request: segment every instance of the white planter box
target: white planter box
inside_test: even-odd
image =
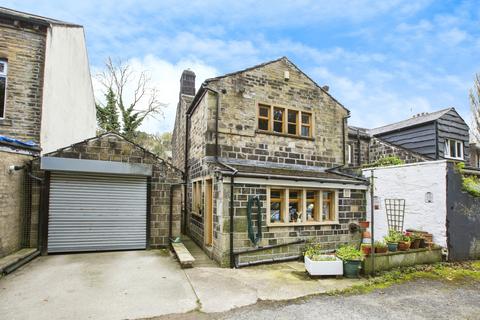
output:
[[[330,261],[313,261],[306,256],[305,257],[305,267],[308,273],[313,276],[322,275],[343,275],[343,261],[335,257],[336,260]],[[331,257],[331,255],[328,256]]]

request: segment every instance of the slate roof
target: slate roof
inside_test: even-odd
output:
[[[366,184],[365,180],[363,179],[348,175],[335,172],[292,169],[284,168],[275,168],[263,166],[250,166],[244,165],[230,164],[228,165],[238,170],[239,174],[243,173],[263,175],[291,177],[298,177],[300,181],[303,179],[324,181],[339,182],[344,182],[358,184]]]
[[[19,11],[3,7],[0,7],[0,18],[5,18],[19,20],[27,22],[34,24],[45,26],[47,27],[51,25],[59,25],[75,27],[83,27],[80,25],[71,23],[59,20],[49,18],[32,14]]]
[[[447,108],[441,110],[429,113],[421,114],[415,117],[405,120],[391,124],[369,130],[368,133],[374,136],[410,127],[417,125],[434,121],[440,118],[444,115],[452,110],[456,110],[453,108]]]

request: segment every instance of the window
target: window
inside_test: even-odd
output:
[[[273,130],[274,132],[283,133],[284,123],[284,115],[285,109],[281,108],[274,108],[273,126]]]
[[[311,138],[313,130],[313,120],[312,113],[275,106],[273,106],[262,104],[258,104],[258,130],[263,131],[269,131],[275,133]]]
[[[285,191],[281,190],[272,189],[270,192],[270,221],[271,223],[282,222],[283,220],[282,215],[283,217],[283,208],[282,204],[284,200],[284,199],[283,195]]]
[[[353,148],[351,144],[347,144],[347,162],[348,164],[352,164],[353,160]]]
[[[258,124],[258,128],[261,130],[270,130],[270,108],[269,106],[259,105]]]
[[[196,181],[192,183],[192,213],[196,214],[197,215],[202,215],[203,208],[202,201],[202,181]]]
[[[445,142],[445,157],[447,158],[458,159],[463,160],[463,142],[456,140],[450,139],[446,139]]]
[[[294,135],[298,134],[297,133],[298,115],[298,111],[290,110],[288,110],[288,133]]]
[[[6,97],[6,93],[7,75],[7,70],[8,68],[7,61],[0,59],[0,118],[5,118]]]
[[[270,217],[268,221],[269,225],[303,224],[316,223],[337,223],[337,213],[338,209],[337,200],[337,191],[329,190],[309,189],[269,188],[268,194],[268,207],[267,212],[269,212]]]
[[[333,221],[335,220],[334,199],[335,197],[333,192],[331,191],[323,191],[322,194],[322,221]]]
[[[309,113],[302,112],[301,117],[302,121],[301,128],[301,135],[305,137],[311,137],[311,114]]]

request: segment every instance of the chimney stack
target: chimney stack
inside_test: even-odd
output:
[[[194,96],[195,94],[195,78],[196,76],[194,72],[188,69],[184,70],[181,76],[180,83],[180,94],[182,94]]]

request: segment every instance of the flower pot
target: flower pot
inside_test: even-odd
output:
[[[398,244],[398,250],[401,251],[407,251],[410,247],[410,242],[402,241],[401,240]]]
[[[419,238],[414,239],[411,243],[411,244],[410,248],[413,249],[418,249],[420,246],[421,239]]]
[[[361,248],[362,252],[366,255],[370,255],[372,251],[372,247],[370,245],[366,246],[368,245],[362,245]]]
[[[375,249],[375,253],[386,253],[388,251],[388,247],[376,247]]]
[[[343,275],[343,261],[336,257],[334,258],[337,260],[327,261],[315,261],[311,260],[308,256],[305,256],[305,267],[308,273],[313,276],[334,275]]]
[[[427,245],[425,239],[421,238],[420,241],[419,248],[426,248]]]
[[[371,237],[371,233],[368,231],[364,231],[362,234],[362,238],[366,239],[366,238],[370,239]]]
[[[348,278],[358,278],[361,267],[361,261],[357,260],[345,260],[344,262],[343,260],[344,266],[344,276]]]
[[[396,252],[397,251],[398,243],[387,243],[388,249],[388,251],[392,252]]]
[[[370,228],[369,227],[369,221],[360,221],[359,224],[360,227],[364,229]]]

